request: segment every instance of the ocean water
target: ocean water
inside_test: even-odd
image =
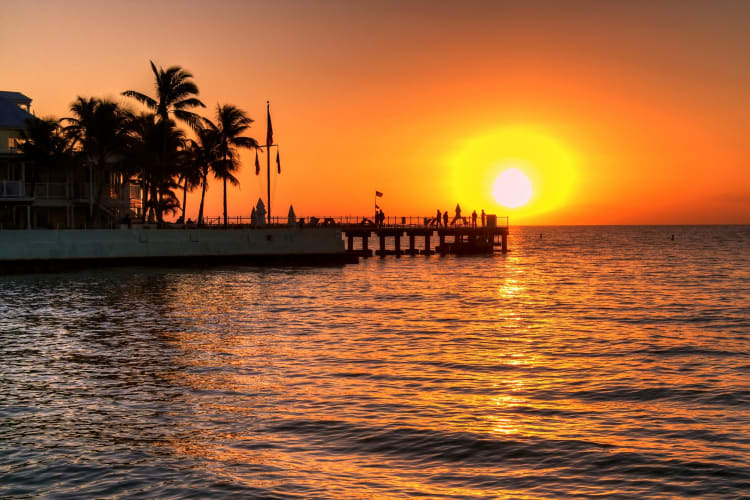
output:
[[[383,498],[740,497],[750,495],[750,226],[677,227],[512,227],[509,254],[492,256],[372,258],[357,265],[329,268],[119,268],[70,273],[0,277],[0,497],[253,498]]]

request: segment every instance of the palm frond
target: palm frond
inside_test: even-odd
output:
[[[158,103],[152,98],[146,95],[136,91],[129,90],[121,93],[124,96],[133,98],[137,100],[151,109],[155,109],[158,107]]]
[[[150,60],[150,65],[157,81],[159,80],[159,76],[160,74],[155,65],[153,61]]]
[[[205,108],[207,106],[203,102],[196,98],[187,98],[189,99],[184,99],[174,103],[174,109],[181,109],[187,107],[201,107]]]
[[[198,95],[199,91],[197,86],[194,82],[186,80],[176,79],[173,83],[171,87],[171,92],[174,99],[177,100],[185,97],[191,95]]]
[[[209,119],[204,117],[200,117],[201,121],[201,129],[204,130],[209,130],[216,131],[217,129],[216,125]]]
[[[256,148],[260,145],[258,143],[255,139],[248,137],[235,137],[230,141],[234,146],[244,148],[251,149]]]
[[[225,179],[233,186],[238,186],[240,185],[240,181],[233,175],[231,173],[227,172],[225,176]]]
[[[203,123],[201,117],[195,113],[178,109],[175,109],[173,112],[175,117],[189,125],[194,131],[200,129]]]

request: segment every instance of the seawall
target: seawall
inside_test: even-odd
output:
[[[246,264],[250,265],[283,264],[317,265],[352,263],[352,258],[346,254],[341,231],[335,228],[293,228],[285,227],[212,229],[159,229],[136,227],[132,228],[81,230],[0,230],[0,273],[43,271],[103,265],[143,264],[166,265],[183,265]]]

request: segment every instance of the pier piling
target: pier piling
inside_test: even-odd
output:
[[[347,253],[368,258],[374,253],[368,248],[369,237],[375,236],[378,240],[378,247],[374,254],[383,257],[390,255],[431,255],[437,253],[442,255],[453,254],[463,255],[468,254],[492,254],[497,247],[503,253],[508,252],[508,226],[503,227],[491,226],[476,227],[467,225],[460,225],[448,227],[437,227],[427,224],[428,218],[424,224],[398,224],[376,225],[369,223],[352,223],[348,220],[338,224],[346,240]],[[362,250],[354,250],[354,238],[362,238]],[[408,236],[408,248],[402,248],[401,240],[402,236]],[[432,248],[432,238],[436,232],[440,244]],[[423,250],[418,249],[417,237],[423,238]],[[391,247],[388,238],[395,238]],[[407,219],[401,218],[402,223]]]

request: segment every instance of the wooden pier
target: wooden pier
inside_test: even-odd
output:
[[[498,250],[504,253],[509,251],[508,244],[509,226],[488,225],[483,227],[470,225],[441,226],[420,224],[399,224],[395,223],[379,225],[358,223],[360,224],[340,224],[341,229],[346,241],[346,249],[348,253],[364,257],[394,255],[411,255],[454,254],[459,255],[482,254],[490,254]],[[377,248],[373,251],[370,247],[370,239],[375,235]],[[403,237],[408,237],[408,246],[401,247]],[[355,242],[358,238],[361,242],[361,248],[355,249]],[[417,242],[422,243],[421,248],[417,248]],[[389,249],[388,242],[393,242]]]

